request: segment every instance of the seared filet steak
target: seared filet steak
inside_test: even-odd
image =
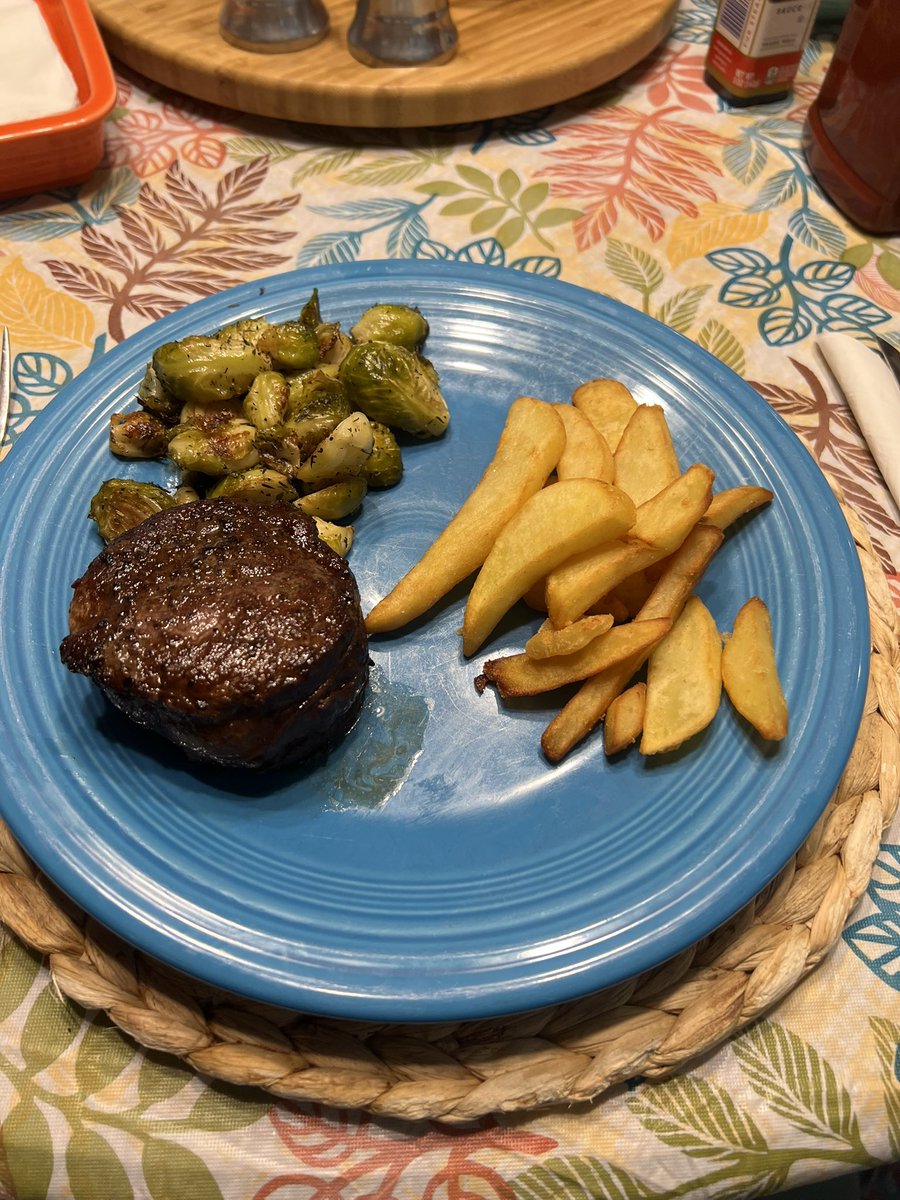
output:
[[[162,511],[111,541],[76,582],[61,657],[70,670],[90,676],[112,702],[138,724],[162,734],[196,760],[258,769],[295,761],[334,743],[346,730],[360,707],[368,676],[367,643],[356,582],[345,561],[319,540],[314,522],[289,504],[257,505],[222,499],[201,501]]]

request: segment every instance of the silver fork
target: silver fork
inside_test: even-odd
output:
[[[11,389],[10,371],[11,361],[8,330],[2,326],[2,342],[0,342],[0,444],[1,446],[6,432],[9,416]]]

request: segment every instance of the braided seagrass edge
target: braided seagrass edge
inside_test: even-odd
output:
[[[35,868],[0,821],[0,919],[19,939],[48,957],[51,974],[60,991],[88,1010],[100,1010],[142,1046],[177,1056],[205,1076],[262,1089],[276,1097],[369,1111],[382,1116],[462,1123],[491,1113],[521,1111],[593,1099],[615,1084],[636,1076],[663,1077],[735,1035],[787,994],[832,949],[869,882],[883,829],[889,825],[900,799],[900,621],[867,532],[855,511],[841,504],[862,561],[873,631],[870,679],[860,731],[838,789],[801,849],[773,882],[726,925],[659,968],[585,999],[505,1019],[423,1026],[380,1025],[312,1019],[214,991],[141,955],[74,908]]]

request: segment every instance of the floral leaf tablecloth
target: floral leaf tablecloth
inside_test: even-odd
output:
[[[564,278],[641,308],[699,343],[745,377],[792,424],[862,518],[899,604],[900,517],[814,344],[818,332],[840,330],[871,342],[873,331],[900,343],[900,242],[863,235],[839,215],[809,177],[801,150],[802,119],[829,62],[834,31],[820,30],[805,55],[793,98],[780,104],[731,112],[701,81],[713,10],[709,0],[685,0],[670,38],[647,62],[595,94],[542,111],[452,129],[399,132],[315,129],[212,109],[125,74],[106,131],[106,163],[80,188],[0,204],[0,322],[9,326],[13,345],[13,402],[7,449],[65,384],[113,344],[183,304],[240,282],[296,267],[395,256],[478,262]],[[663,1083],[634,1082],[594,1104],[452,1128],[381,1121],[363,1114],[290,1104],[209,1082],[173,1059],[140,1050],[107,1021],[61,999],[39,957],[10,938],[3,945],[0,979],[0,1195],[19,1198],[247,1200],[415,1200],[702,1197],[755,1196],[900,1159],[900,826],[888,831],[867,896],[831,956],[764,1020],[684,1074]]]

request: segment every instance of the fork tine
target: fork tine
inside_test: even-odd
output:
[[[10,374],[10,350],[8,328],[2,327],[2,343],[0,343],[0,446],[5,436],[9,415],[11,387]]]

